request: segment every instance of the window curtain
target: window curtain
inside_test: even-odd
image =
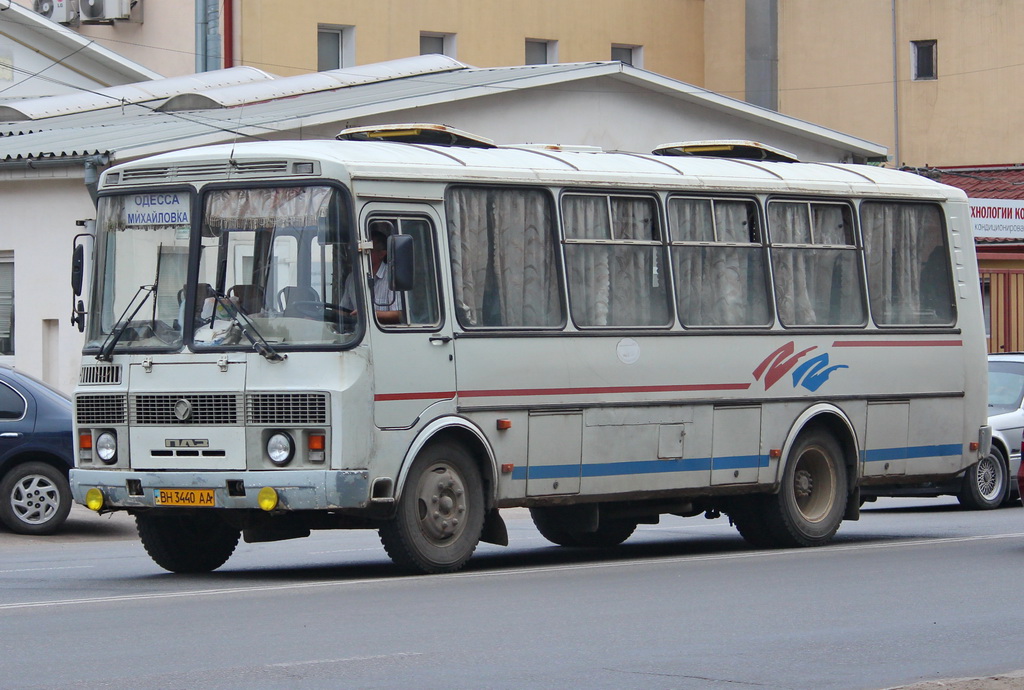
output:
[[[670,222],[674,241],[717,243],[712,245],[676,245],[672,247],[680,319],[686,326],[740,325],[765,325],[769,319],[764,259],[761,245],[739,246],[758,242],[756,230],[752,225],[756,220],[756,210],[749,202],[739,201],[695,199],[675,199],[670,204]]]
[[[452,188],[445,199],[455,300],[459,320],[465,327],[550,327],[559,325],[564,321],[560,298],[554,229],[549,197],[542,191],[513,189]]]
[[[864,321],[864,305],[853,237],[853,229],[848,208],[837,204],[777,203],[769,204],[769,227],[772,234],[772,251],[775,291],[780,320],[786,325],[858,325]]]
[[[941,214],[936,206],[923,204],[890,204],[864,203],[861,211],[872,313],[876,323],[888,325],[949,324],[954,321],[953,291],[948,252],[945,243]]]
[[[206,213],[204,220],[204,233],[215,233],[238,230],[255,231],[280,227],[305,227],[316,226],[327,217],[331,193],[329,187],[282,187],[268,188],[222,190],[211,193],[207,198]]]
[[[574,319],[579,326],[652,326],[667,325],[670,315],[663,252],[657,220],[657,207],[651,198],[639,198],[572,195],[563,199],[563,220],[565,227],[571,308]]]

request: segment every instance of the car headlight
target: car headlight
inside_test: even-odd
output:
[[[117,440],[115,434],[111,432],[102,432],[96,439],[94,446],[94,451],[99,458],[106,464],[112,464],[116,462],[117,448]]]
[[[268,438],[266,446],[266,451],[269,458],[276,466],[285,466],[291,461],[294,454],[294,444],[292,438],[286,433],[282,432],[278,432],[273,434]]]

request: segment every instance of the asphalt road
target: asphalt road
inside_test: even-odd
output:
[[[725,520],[665,518],[659,526],[643,526],[624,546],[611,551],[569,550],[551,546],[534,530],[525,510],[506,511],[511,547],[481,546],[464,573],[414,578],[395,571],[372,532],[325,532],[303,540],[241,546],[219,571],[198,577],[166,574],[148,559],[125,516],[99,517],[77,507],[62,534],[32,539],[0,532],[0,688],[326,687],[507,688],[541,687],[662,688],[876,689],[939,679],[973,677],[968,688],[1024,688],[1024,678],[988,679],[1023,668],[1021,574],[1024,561],[1024,508],[965,513],[950,499],[883,500],[867,507],[860,522],[845,523],[831,546],[815,549],[761,551],[749,549]]]

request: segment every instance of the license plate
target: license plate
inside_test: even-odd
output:
[[[159,489],[154,491],[155,504],[159,506],[208,507],[215,507],[214,489]]]

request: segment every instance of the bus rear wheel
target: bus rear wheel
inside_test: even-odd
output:
[[[446,442],[439,442],[428,445],[414,461],[397,504],[395,517],[380,527],[379,536],[387,553],[394,563],[406,569],[425,574],[450,573],[462,568],[474,552],[482,533],[485,511],[483,485],[476,463],[462,445]]]
[[[137,530],[145,550],[158,565],[169,571],[179,573],[194,573],[209,572],[223,565],[232,554],[239,540],[240,530],[230,525],[216,512],[211,511],[206,513],[181,515],[140,514],[136,516]]]
[[[799,547],[822,545],[831,540],[842,522],[848,497],[846,467],[842,450],[832,435],[820,429],[814,429],[800,435],[790,453],[778,494],[762,496],[760,500],[760,525],[749,521],[758,519],[756,515],[745,516],[746,530],[740,529],[741,534],[756,546]]]
[[[597,530],[590,532],[577,529],[565,524],[564,515],[565,508],[553,507],[532,507],[530,512],[534,525],[543,537],[556,545],[571,547],[607,548],[619,545],[632,535],[638,525],[635,521],[618,519],[599,521]]]

